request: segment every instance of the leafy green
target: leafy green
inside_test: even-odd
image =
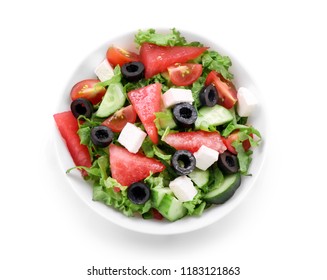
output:
[[[205,131],[212,132],[217,131],[216,126],[212,125],[211,125],[207,122],[206,121],[202,121],[200,124],[199,129]]]
[[[183,202],[183,206],[187,209],[188,213],[188,215],[201,215],[205,207],[205,202],[202,201],[202,194],[200,190],[198,190],[198,192],[193,199],[193,200],[185,202]]]
[[[168,162],[169,163],[172,155],[168,154],[162,150],[157,146],[153,144],[149,137],[146,137],[142,144],[142,149],[146,156],[150,158],[153,158],[155,155],[159,160],[163,160]]]
[[[153,217],[153,213],[151,210],[150,212],[151,208],[149,211],[144,213],[143,215],[142,213],[142,218],[145,219],[152,219]]]
[[[84,126],[79,128],[78,132],[77,132],[80,138],[80,143],[84,145],[89,145],[89,144],[91,140],[90,133],[91,135],[91,130],[90,126]]]
[[[206,51],[202,56],[202,63],[204,68],[208,68],[209,70],[213,70],[219,72],[224,78],[228,80],[232,80],[233,78],[233,74],[229,72],[229,68],[232,64],[232,63],[229,57],[220,55],[217,51]]]
[[[105,156],[102,156],[97,159],[97,163],[99,168],[101,177],[100,181],[102,180],[106,180],[108,178],[108,174],[107,172],[109,169],[109,159],[107,155],[103,155]]]
[[[160,188],[165,187],[164,183],[164,179],[162,175],[160,173],[159,176],[154,176],[154,175],[152,172],[148,177],[144,179],[144,181],[150,188],[151,189],[156,188]]]
[[[200,76],[197,81],[194,82],[191,88],[192,93],[194,101],[194,103],[193,103],[195,108],[199,108],[201,105],[199,97],[201,91],[204,86],[204,84],[206,79],[204,76]]]
[[[169,125],[163,132],[162,134],[161,131],[158,131],[158,134],[161,135],[161,140],[164,141],[164,139],[171,131]]]
[[[219,188],[222,183],[224,180],[224,176],[220,169],[218,168],[217,164],[214,164],[214,165],[210,167],[210,173],[211,175],[208,183],[206,187],[205,185],[206,188],[202,188],[203,192],[206,193],[210,190],[212,189]]]
[[[142,146],[142,149],[145,155],[150,158],[153,158],[154,156],[153,143],[149,137],[147,136],[143,142],[141,148]]]
[[[237,152],[237,156],[240,167],[240,172],[244,175],[248,175],[247,173],[251,162],[252,160],[251,156],[253,152],[251,150],[245,151],[243,147],[242,142],[238,141],[236,141],[232,143],[233,146]]]
[[[201,216],[203,212],[206,208],[207,204],[204,200],[201,204],[195,207],[192,213],[192,215],[197,216]]]
[[[246,125],[244,123],[248,118],[242,118],[237,115],[234,110],[230,110],[233,115],[233,119],[224,129],[221,133],[222,137],[227,137],[236,130],[238,130],[237,138],[232,144],[238,154],[237,155],[240,166],[240,170],[242,174],[247,174],[249,166],[251,162],[251,156],[252,152],[251,150],[245,151],[242,143],[247,140],[249,140],[250,144],[253,148],[258,146],[261,140],[261,134],[257,129],[252,126]],[[255,140],[252,135],[255,135],[257,139]]]
[[[76,169],[81,170],[85,170],[88,174],[89,178],[91,176],[97,177],[100,177],[101,176],[101,172],[100,172],[99,168],[90,167],[89,169],[89,167],[81,166],[75,166],[71,168],[70,168],[67,170],[66,171],[67,174],[71,172],[72,170]]]
[[[166,161],[169,162],[172,156],[173,155],[167,154],[166,154],[160,149],[156,146],[154,144],[153,149],[154,153],[158,158]]]
[[[180,32],[173,28],[172,30],[171,28],[171,33],[165,34],[158,34],[155,29],[149,29],[144,31],[140,30],[138,32],[135,36],[134,42],[139,46],[146,42],[151,43],[158,45],[165,46],[180,46],[187,45],[186,39],[182,36]]]
[[[148,79],[142,79],[135,83],[127,82],[124,85],[124,92],[129,92],[129,91],[144,87],[154,83],[161,83],[162,87],[162,91],[166,92],[169,88],[169,82],[168,77],[164,77],[166,76],[162,73],[160,74],[158,74]]]
[[[215,164],[213,170],[214,177],[215,187],[218,187],[223,183],[224,179],[223,173],[221,171]]]
[[[249,126],[235,123],[231,122],[230,122],[222,132],[222,136],[226,137],[230,135],[233,131],[238,130],[247,134],[247,135],[254,134],[260,138],[261,138],[261,135],[259,131],[252,126]]]

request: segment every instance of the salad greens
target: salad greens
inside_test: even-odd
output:
[[[137,212],[145,218],[153,217],[151,199],[140,205],[132,203],[127,196],[127,186],[123,186],[111,177],[108,149],[96,147],[92,142],[90,136],[92,127],[100,125],[103,120],[94,114],[89,119],[82,116],[78,117],[80,143],[87,146],[93,163],[90,168],[78,166],[66,171],[70,172],[74,168],[82,169],[88,172],[86,179],[93,183],[93,199],[115,208],[127,216],[134,216]],[[176,150],[163,141],[168,134],[178,130],[170,108],[164,111],[155,113],[156,117],[155,122],[161,140],[158,145],[153,144],[149,137],[145,138],[140,149],[149,158],[155,158],[165,165],[166,169],[158,174],[151,174],[143,181],[153,190],[165,191],[169,186],[169,182],[178,176],[171,166],[171,157]],[[238,131],[238,137],[232,144],[236,151],[241,173],[247,176],[251,160],[252,150],[245,150],[242,143],[247,139],[252,147],[256,147],[260,141],[261,137],[260,132],[253,127],[246,124],[248,119],[238,115],[233,108],[229,110],[233,117],[230,122],[219,126],[199,127],[204,130],[218,132],[225,138],[229,137],[233,132]],[[193,106],[198,110],[201,106],[199,95],[205,84],[206,77],[213,70],[219,73],[227,80],[233,80],[233,74],[229,71],[232,64],[231,60],[228,56],[224,56],[213,50],[205,50],[201,56],[194,60],[195,63],[200,63],[203,68],[202,74],[192,85],[178,87],[191,90],[194,100]],[[191,201],[183,202],[187,215],[198,216],[202,214],[205,209],[211,205],[204,200],[204,195],[214,188],[219,188],[224,180],[224,175],[215,163],[206,172],[198,171],[193,180],[195,183],[198,176],[203,176],[196,186],[197,193]],[[127,99],[125,105],[129,105],[127,93],[135,89],[141,88],[154,83],[161,83],[163,92],[174,86],[166,73],[160,73],[148,79],[143,78],[137,82],[129,82],[124,79],[121,72],[121,68],[118,64],[114,69],[114,76],[107,81],[99,82],[96,86],[108,87],[112,84],[120,84]],[[203,46],[198,42],[188,42],[174,27],[169,34],[159,34],[153,29],[139,30],[135,36],[135,42],[138,47],[146,42],[162,46]],[[119,133],[114,133],[113,143],[117,143]],[[142,123],[135,124],[144,130]]]
[[[174,28],[173,28],[169,34],[158,34],[155,29],[149,29],[144,31],[140,30],[139,31],[135,36],[135,38],[134,42],[139,46],[146,42],[151,43],[162,46],[183,46],[188,45],[187,41],[186,40],[182,35],[181,37],[181,33]]]

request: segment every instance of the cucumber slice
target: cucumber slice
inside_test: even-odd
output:
[[[179,200],[178,200],[173,196],[169,194],[165,194],[162,199],[157,209],[164,217],[170,221],[175,221],[181,218],[186,215],[187,211],[187,210]]]
[[[102,118],[107,117],[115,112],[123,106],[126,100],[126,97],[123,92],[123,87],[121,83],[112,83],[114,84],[110,84],[106,92],[98,109],[96,113],[96,116]]]
[[[198,117],[195,123],[195,128],[198,129],[208,129],[209,126],[216,126],[227,123],[233,120],[233,116],[230,111],[222,106],[218,105],[216,105],[212,107],[202,107],[198,112]]]
[[[195,168],[188,176],[194,183],[194,184],[200,188],[207,184],[209,182],[210,174],[209,170],[208,169],[204,171],[197,168]]]
[[[170,188],[166,187],[162,187],[164,188],[155,188],[151,190],[151,199],[153,203],[154,207],[158,207],[159,206],[161,201],[165,194],[169,194],[171,195],[173,194]]]
[[[241,175],[238,173],[234,173],[236,174],[227,175],[222,183],[219,187],[212,190],[205,195],[203,199],[207,202],[209,203],[216,204],[222,204],[232,197],[240,185],[241,183]]]

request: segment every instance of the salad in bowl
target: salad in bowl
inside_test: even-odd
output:
[[[90,70],[90,76],[70,85],[71,91],[66,93],[70,100],[66,109],[54,114],[55,123],[74,163],[67,173],[75,169],[81,171],[81,181],[85,180],[92,190],[94,203],[100,202],[125,216],[148,220],[160,220],[159,224],[175,223],[194,217],[199,220],[208,211],[222,207],[236,195],[242,185],[243,179],[251,176],[249,172],[253,155],[261,141],[261,134],[251,123],[251,118],[258,108],[258,99],[251,89],[241,84],[236,86],[231,68],[232,64],[231,59],[203,42],[187,40],[176,28],[164,33],[160,33],[153,29],[136,31],[131,42],[122,46],[113,41],[105,49],[100,60]]]

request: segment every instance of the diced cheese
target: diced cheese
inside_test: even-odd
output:
[[[210,148],[204,145],[202,145],[198,151],[194,153],[194,156],[196,160],[196,167],[202,170],[207,170],[212,164],[218,160],[219,154],[217,151]]]
[[[118,138],[118,142],[124,146],[129,152],[133,153],[137,153],[139,150],[147,134],[139,128],[133,124],[131,123],[127,123],[124,127],[120,134]]]
[[[101,82],[108,80],[112,77],[113,77],[114,73],[112,66],[109,63],[107,59],[104,59],[96,68],[94,71],[95,73],[98,77]]]
[[[238,98],[237,107],[237,113],[242,117],[246,117],[250,116],[254,109],[258,103],[257,99],[251,91],[243,87],[240,87],[237,93],[237,100]]]
[[[169,183],[169,187],[173,192],[177,199],[182,202],[191,201],[197,193],[197,189],[194,186],[192,180],[188,177],[184,175],[184,176],[177,177],[177,178]]]
[[[173,106],[179,103],[186,102],[190,103],[194,102],[193,96],[192,95],[192,91],[188,89],[170,88],[169,90],[165,92],[162,96],[163,103],[166,109]]]

